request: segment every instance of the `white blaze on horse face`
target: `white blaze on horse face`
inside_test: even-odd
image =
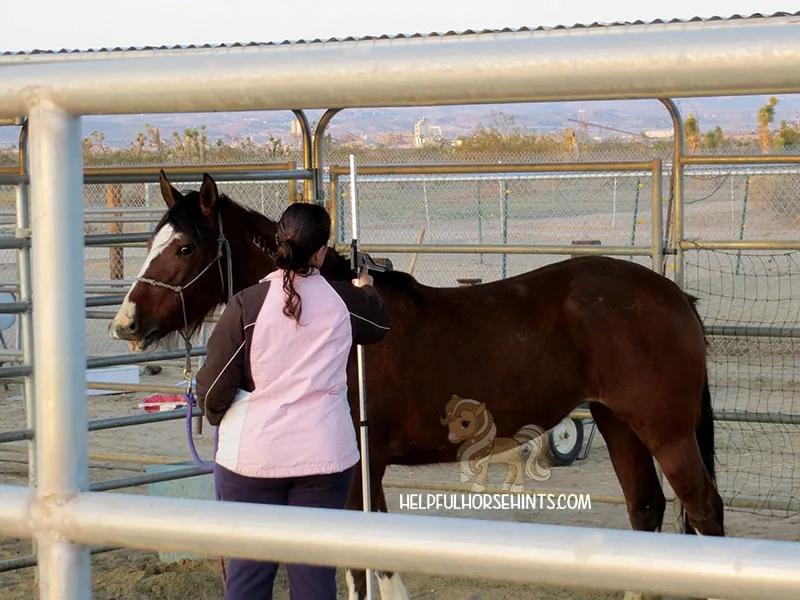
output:
[[[151,264],[179,235],[170,224],[165,224],[156,235],[150,250],[137,276],[137,279],[143,276]],[[112,323],[112,337],[117,337],[117,329],[128,329],[136,316],[136,308],[135,303],[130,301],[130,297],[134,289],[139,282],[134,281]]]

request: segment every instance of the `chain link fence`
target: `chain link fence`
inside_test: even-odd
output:
[[[545,244],[598,243],[602,246],[649,246],[652,241],[652,176],[648,172],[539,173],[377,176],[358,175],[362,244]],[[791,252],[723,251],[702,250],[685,252],[685,288],[700,298],[699,310],[708,327],[769,324],[785,329],[787,336],[713,335],[709,337],[709,369],[714,409],[800,416],[800,389],[798,268],[797,255]],[[741,167],[690,167],[684,169],[684,238],[691,240],[797,240],[800,233],[800,166]],[[789,503],[798,501],[796,457],[800,448],[796,424],[719,422],[717,430],[719,486],[725,496],[744,495],[787,505],[785,510],[772,508],[774,514],[789,512]],[[665,235],[671,241],[671,146],[621,151],[600,148],[575,154],[500,153],[456,153],[446,148],[356,154],[358,165],[483,164],[642,160],[656,158],[664,160],[662,189]],[[463,278],[491,281],[512,276],[566,258],[549,255],[431,254],[389,254],[397,270],[412,270],[421,283],[450,287]],[[118,186],[88,185],[84,188],[86,234],[151,231],[165,210],[157,184],[123,184]],[[123,294],[145,258],[144,248],[86,248],[86,283],[96,286],[127,282],[117,288]],[[220,192],[277,220],[290,199],[289,182],[219,182]],[[109,339],[106,319],[87,320],[87,342],[91,355],[127,352],[125,343]],[[337,241],[347,243],[351,235],[349,176],[339,175],[335,192]],[[14,187],[0,187],[3,233],[14,235]],[[0,250],[0,275],[5,282],[18,282],[15,250]],[[329,165],[347,165],[349,156],[341,152],[327,155]],[[11,347],[16,346],[16,326],[2,334]],[[651,267],[650,257],[618,257]],[[194,183],[175,183],[177,189],[199,189],[200,176]],[[672,257],[666,259],[666,277],[674,275]]]
[[[611,172],[574,174],[497,174],[406,176],[357,175],[359,203],[360,241],[365,244],[463,244],[477,245],[498,244],[526,245],[533,244],[569,245],[574,242],[621,246],[649,246],[652,242],[652,177],[650,173]],[[460,278],[477,278],[488,281],[509,277],[564,258],[550,255],[420,254],[416,256],[387,254],[398,269],[409,270],[413,263],[415,277],[428,285],[453,287]],[[352,236],[352,214],[349,175],[341,175],[337,187],[337,242],[346,243]],[[651,264],[649,257],[634,257],[644,264]]]

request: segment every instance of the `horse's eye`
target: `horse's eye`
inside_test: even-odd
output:
[[[192,253],[194,249],[194,245],[190,244],[188,244],[179,248],[176,253],[179,256],[184,256],[188,255]]]
[[[462,420],[460,423],[461,428],[464,429],[465,429],[469,427],[470,423],[468,420]]]

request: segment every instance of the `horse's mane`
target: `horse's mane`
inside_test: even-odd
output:
[[[199,199],[199,194],[195,191],[185,193],[185,199],[176,203],[165,213],[156,226],[155,233],[167,224],[187,235],[192,243],[206,254],[216,252],[216,238],[212,239],[206,228],[206,220],[201,210]],[[273,250],[276,223],[264,215],[235,201],[225,194],[220,192],[217,200],[216,211],[223,211],[228,207],[243,213],[244,217],[241,221],[251,234],[261,239],[264,244],[268,246],[268,250]]]

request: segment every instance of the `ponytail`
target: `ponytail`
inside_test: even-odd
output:
[[[283,290],[286,296],[282,314],[299,322],[302,311],[302,301],[294,286],[295,276],[307,276],[314,268],[309,263],[314,253],[327,244],[330,233],[330,217],[325,208],[315,204],[296,203],[289,206],[282,216],[278,224],[276,238],[277,246],[276,265],[283,270]]]
[[[302,263],[298,264],[297,257],[297,252],[293,249],[294,244],[291,239],[279,240],[278,247],[277,258],[276,262],[278,267],[284,269],[283,280],[283,290],[286,295],[283,310],[284,315],[299,322],[302,311],[302,301],[294,286],[294,278],[296,274],[303,275],[307,275],[312,268],[308,265]]]

